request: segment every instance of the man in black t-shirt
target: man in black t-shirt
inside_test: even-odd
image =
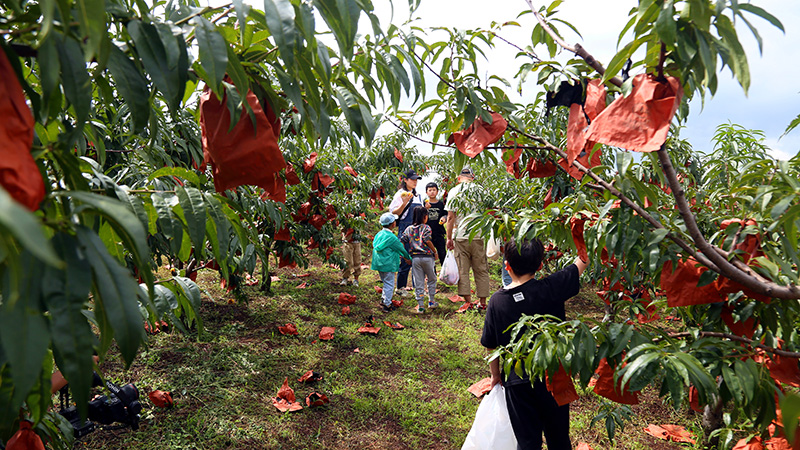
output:
[[[491,350],[511,343],[511,334],[505,330],[520,319],[522,315],[549,314],[565,320],[565,301],[579,293],[580,287],[579,277],[588,264],[576,258],[575,263],[540,280],[534,278],[535,272],[541,268],[544,250],[540,240],[518,242],[512,240],[505,245],[506,268],[512,279],[512,283],[496,292],[489,301],[481,342],[483,346]],[[542,434],[544,433],[549,450],[568,450],[572,448],[569,436],[569,405],[559,406],[543,380],[534,380],[533,385],[527,375],[522,378],[511,372],[504,383],[506,400],[513,430],[518,442],[518,448],[525,450],[531,449],[538,450],[542,448]],[[499,357],[490,362],[492,386],[502,382]]]
[[[445,209],[445,205],[444,201],[438,199],[438,185],[433,182],[426,184],[426,193],[428,198],[425,201],[425,207],[428,208],[429,218],[427,223],[430,227],[432,232],[432,241],[439,257],[440,263],[443,263],[446,253],[446,231],[444,225],[447,219],[448,212]]]

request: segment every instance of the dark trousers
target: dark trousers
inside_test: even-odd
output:
[[[432,234],[432,242],[437,251],[438,257],[441,265],[443,264],[446,253],[446,239],[444,235]]]
[[[397,276],[396,288],[401,289],[407,286],[409,273],[412,265],[407,263],[401,258],[399,270]],[[402,236],[402,235],[405,230],[413,221],[407,217],[406,220],[398,220],[398,237]],[[412,215],[410,210],[408,216],[412,216]]]
[[[542,437],[543,433],[547,443],[548,450],[571,450],[572,446],[569,436],[569,405],[559,406],[553,397],[548,391],[544,382],[539,381],[534,383],[533,387],[527,382],[510,386],[505,384],[505,395],[511,423],[518,442],[518,450],[541,450],[543,441]]]

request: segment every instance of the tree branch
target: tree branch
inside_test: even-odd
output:
[[[757,341],[733,334],[719,332],[699,331],[699,336],[704,337],[712,337],[732,340],[733,341],[741,342],[751,346],[780,356],[794,358],[800,358],[800,352],[791,352],[767,346],[762,344]],[[672,338],[679,338],[692,337],[694,332],[678,332],[676,333],[670,333],[668,336]]]
[[[664,174],[669,184],[676,202],[676,206],[684,222],[687,231],[699,251],[711,262],[716,269],[711,268],[721,275],[726,277],[757,293],[776,298],[787,299],[800,299],[800,290],[796,285],[783,286],[759,276],[752,269],[742,270],[743,263],[737,259],[732,260],[740,263],[734,264],[721,254],[718,248],[707,241],[699,228],[685,196],[685,192],[677,177],[677,174],[664,144],[657,152]],[[699,260],[702,264],[707,265],[706,263]]]
[[[588,65],[601,75],[605,75],[605,69],[602,64],[598,61],[579,44],[575,44],[575,46],[570,46],[552,30],[544,19],[533,6],[532,0],[526,0],[530,8],[543,30],[548,33],[557,44],[564,49],[571,52],[585,60]],[[623,81],[617,76],[607,80],[618,87],[622,86]]]
[[[667,229],[663,225],[654,218],[644,209],[612,185],[601,178],[596,174],[581,164],[576,159],[572,165],[591,178],[596,182],[599,187],[606,190],[618,198],[655,228]],[[674,242],[689,255],[705,265],[710,264],[712,265],[707,267],[715,266],[715,264],[691,247],[681,238],[670,231],[665,235]],[[509,128],[535,141],[543,144],[546,149],[552,151],[562,158],[567,159],[566,153],[561,149],[551,144],[539,136],[533,135],[509,125]]]

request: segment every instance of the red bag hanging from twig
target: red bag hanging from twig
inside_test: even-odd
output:
[[[246,99],[256,118],[256,127],[244,108],[239,120],[232,129],[230,113],[224,102],[224,97],[222,102],[206,87],[200,97],[200,119],[204,157],[204,161],[211,164],[216,192],[221,192],[245,184],[258,186],[266,190],[274,201],[285,202],[286,196],[284,182],[278,173],[287,166],[278,145],[278,140],[280,133],[280,122],[268,104],[264,109],[252,91],[247,92]]]
[[[33,143],[34,129],[34,119],[31,112],[26,103],[22,88],[12,67],[4,52],[0,50],[0,76],[4,81],[0,86],[0,116],[2,120],[0,127],[0,185],[18,202],[31,211],[35,211],[45,195],[45,186],[40,172],[30,152]]]
[[[640,152],[657,151],[665,141],[671,120],[680,104],[683,92],[679,79],[667,76],[665,81],[659,81],[651,74],[641,74],[634,77],[632,90],[628,96],[619,97],[600,113],[594,121],[590,124],[586,134],[586,139],[592,141]]]
[[[490,113],[493,120],[491,124],[486,123],[479,116],[467,129],[455,132],[450,137],[449,142],[455,144],[458,150],[470,158],[473,158],[483,151],[487,146],[496,142],[503,136],[508,124],[506,120],[498,113]]]

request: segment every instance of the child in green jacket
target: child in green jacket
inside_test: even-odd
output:
[[[395,277],[400,265],[400,258],[403,258],[407,263],[411,264],[410,257],[399,239],[392,230],[396,227],[397,216],[388,212],[380,216],[379,222],[384,228],[374,236],[371,269],[378,271],[383,284],[382,301],[380,305],[383,312],[390,312],[395,309],[392,304],[391,301],[395,288]]]

